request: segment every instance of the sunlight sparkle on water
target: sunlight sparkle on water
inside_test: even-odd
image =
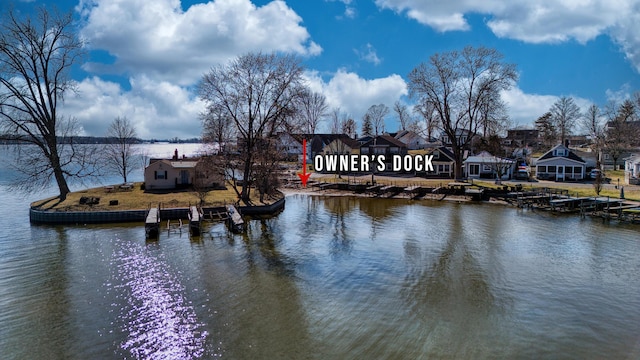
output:
[[[114,257],[115,275],[123,284],[116,287],[125,303],[120,305],[120,319],[122,323],[122,330],[128,338],[121,344],[121,348],[127,351],[136,358],[155,359],[186,359],[199,358],[204,354],[207,332],[202,330],[203,324],[199,322],[193,307],[187,304],[184,295],[185,290],[166,262],[150,254],[142,247],[136,244],[129,244],[129,246],[123,246]]]

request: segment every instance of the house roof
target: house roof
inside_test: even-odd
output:
[[[503,163],[503,164],[516,162],[514,160],[498,157],[491,154],[485,151],[484,151],[477,155],[470,156],[462,163]]]
[[[564,158],[583,163],[586,163],[586,161],[576,154],[570,149],[561,144],[558,144],[538,158],[537,162],[544,160],[552,159],[557,158]],[[555,156],[553,155],[554,151],[559,148],[563,148],[569,151],[567,156]]]
[[[406,144],[399,140],[389,135],[378,135],[378,136],[371,139],[362,145],[362,147],[366,147],[373,146],[374,141],[377,145],[391,145],[396,146],[402,148],[406,148]]]
[[[352,149],[355,149],[360,147],[361,145],[361,143],[356,140],[349,137],[339,137],[334,140],[335,141],[340,141]]]
[[[191,158],[182,160],[164,159],[159,159],[153,158],[149,160],[149,165],[159,162],[161,162],[170,166],[177,169],[179,168],[184,169],[195,168],[199,160],[200,159],[195,159]]]
[[[430,151],[429,154],[431,154],[436,151],[440,151],[438,152],[451,160],[451,161],[455,162],[455,156],[452,151],[447,148],[443,146],[441,146],[436,148],[435,148]],[[443,159],[438,159],[435,161],[441,160]]]

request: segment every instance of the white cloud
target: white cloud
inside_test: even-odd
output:
[[[463,16],[473,13],[488,15],[487,26],[499,37],[515,39],[531,43],[552,43],[568,41],[572,39],[584,44],[601,34],[608,34],[621,46],[627,57],[640,73],[640,0],[543,0],[539,1],[519,0],[506,1],[498,0],[473,1],[465,0],[438,1],[434,0],[376,0],[377,7],[390,9],[399,13],[404,13],[409,17],[438,31],[469,30],[470,26]]]
[[[303,19],[282,1],[276,0],[258,8],[248,0],[217,0],[202,4],[196,4],[183,11],[179,0],[82,0],[77,8],[83,19],[82,36],[88,41],[91,48],[105,50],[115,58],[114,64],[89,63],[84,66],[89,71],[134,74],[144,74],[153,79],[170,81],[185,85],[193,84],[210,67],[250,51],[285,51],[307,56],[319,54],[322,50],[320,46],[312,41],[306,29],[300,25]]]
[[[67,97],[62,109],[62,114],[76,118],[82,127],[84,135],[101,136],[106,135],[108,127],[115,117],[127,117],[135,126],[138,136],[145,139],[157,138],[164,139],[176,137],[183,138],[197,137],[201,132],[201,126],[198,115],[204,107],[203,103],[197,99],[192,97],[186,89],[166,82],[157,82],[144,76],[129,79],[132,87],[130,91],[123,90],[119,84],[102,80],[96,77],[87,78],[77,84],[78,93]]]
[[[545,114],[560,97],[553,95],[530,94],[523,92],[519,87],[514,87],[507,91],[502,91],[501,96],[502,100],[507,104],[507,111],[514,127],[521,126],[532,128],[536,119]],[[575,96],[571,96],[580,109],[584,113],[592,103],[589,100]]]
[[[384,104],[391,108],[394,102],[408,94],[407,85],[401,76],[394,74],[383,78],[371,79],[364,79],[355,73],[340,69],[327,81],[324,81],[318,72],[307,72],[305,76],[309,87],[314,91],[319,92],[325,95],[329,108],[334,108],[338,107],[344,112],[348,114],[359,123],[362,117],[371,105],[380,104]],[[394,126],[389,129],[393,130]]]
[[[382,60],[378,57],[376,50],[370,43],[367,43],[366,46],[365,46],[358,50],[359,49],[354,49],[354,51],[359,58],[363,60],[371,63],[375,65],[379,65],[380,64]]]

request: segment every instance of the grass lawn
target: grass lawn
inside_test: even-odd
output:
[[[140,209],[145,210],[151,206],[156,206],[160,203],[164,208],[179,208],[199,204],[199,199],[195,192],[187,190],[162,193],[147,193],[141,190],[141,183],[134,183],[132,190],[123,190],[114,185],[114,190],[108,190],[104,187],[93,188],[70,193],[64,201],[60,203],[56,197],[34,202],[31,206],[42,206],[42,209],[48,209],[60,211],[88,211],[133,210]],[[212,190],[207,195],[204,206],[212,207],[235,203],[238,198],[232,187],[225,190]],[[92,205],[80,205],[80,197],[96,197],[100,199],[98,204]],[[260,204],[256,191],[251,191],[253,204]],[[113,200],[117,200],[119,205],[108,205]],[[266,199],[269,204],[274,199]]]

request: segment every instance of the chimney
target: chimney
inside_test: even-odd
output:
[[[178,158],[178,151],[176,148],[174,152],[173,160],[177,160]]]

